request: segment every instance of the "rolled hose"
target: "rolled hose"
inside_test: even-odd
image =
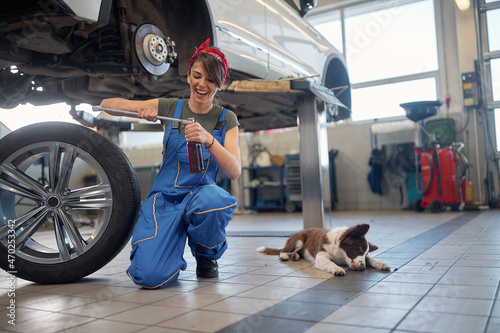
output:
[[[433,146],[433,153],[436,165],[437,172],[438,190],[439,197],[442,197],[442,182],[441,175],[440,164],[437,145],[435,143]],[[431,176],[432,174],[432,168],[431,170]],[[430,163],[431,165],[433,164],[431,163]]]
[[[425,189],[421,192],[419,182],[418,172],[417,171],[416,180],[416,189],[418,194],[423,196],[427,193],[429,189],[433,179],[433,159],[432,154],[429,158],[430,171],[430,175],[428,183]],[[418,154],[416,150],[415,151],[415,169],[418,170]]]

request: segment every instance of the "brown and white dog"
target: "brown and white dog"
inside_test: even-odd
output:
[[[383,271],[390,271],[389,265],[378,261],[368,256],[369,252],[377,250],[379,248],[366,240],[365,235],[369,229],[369,224],[359,224],[351,227],[342,227],[331,229],[326,229],[316,228],[303,230],[292,235],[287,241],[283,249],[276,249],[268,248],[264,246],[257,248],[257,251],[269,255],[279,255],[280,260],[285,261],[291,260],[296,262],[302,258],[314,263],[315,268],[340,276],[345,274],[345,270],[337,265],[347,265],[353,270],[363,270],[367,267],[371,267]]]

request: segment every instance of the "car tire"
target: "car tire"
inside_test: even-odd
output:
[[[0,143],[0,267],[9,273],[23,279],[45,284],[73,282],[97,271],[113,259],[124,247],[130,239],[140,204],[140,192],[137,174],[123,152],[114,143],[95,131],[79,125],[57,122],[45,122],[24,127],[5,136]],[[86,224],[85,217],[91,215],[92,219]],[[82,181],[82,174],[91,175]]]

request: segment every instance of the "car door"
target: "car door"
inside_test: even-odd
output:
[[[330,46],[322,35],[317,32],[308,22],[299,15],[298,10],[284,0],[266,0],[266,36],[268,41],[269,51],[269,67],[268,78],[274,79],[292,74],[294,76],[306,76],[318,74],[323,75],[323,67],[326,62],[328,54],[332,51]]]
[[[209,5],[215,27],[216,35],[215,45],[224,52],[228,60],[231,69],[254,75],[260,78],[266,77],[268,62],[268,50],[266,38],[265,8],[263,0],[230,0],[226,1],[214,0],[207,0]]]

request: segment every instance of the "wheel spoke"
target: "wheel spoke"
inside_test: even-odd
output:
[[[90,199],[86,200],[83,200],[71,202],[67,202],[64,204],[70,207],[70,208],[89,209],[103,209],[110,208],[112,205],[112,199]]]
[[[3,190],[7,191],[12,193],[35,201],[44,199],[38,193],[20,186],[16,184],[11,183],[8,181],[4,179],[0,179],[0,189]]]
[[[36,217],[33,217],[33,221],[28,225],[17,235],[16,236],[16,247],[19,249],[23,247],[27,240],[31,238],[34,233],[41,227],[46,220],[47,212],[49,211],[45,210],[42,210],[40,214]]]
[[[86,247],[86,243],[83,239],[71,216],[64,213],[65,212],[58,211],[58,215],[60,220],[61,220],[69,238],[74,246],[77,255],[80,255],[84,253]]]
[[[38,182],[29,176],[19,170],[13,166],[5,164],[0,165],[0,171],[8,175],[21,183],[29,190],[43,197],[45,193],[43,186]]]
[[[18,232],[22,227],[23,229],[27,223],[36,215],[42,212],[42,215],[46,213],[46,209],[43,205],[42,207],[38,207],[31,210],[22,216],[14,220],[14,229],[18,234]],[[6,225],[0,229],[0,241],[6,238],[10,228],[8,227],[10,226]]]
[[[105,195],[110,192],[111,192],[111,188],[109,184],[97,184],[99,185],[95,185],[78,189],[73,189],[70,194],[65,197],[69,200],[72,199],[89,197]]]
[[[61,153],[60,150],[60,143],[58,142],[53,142],[50,149],[49,158],[49,180],[50,188],[54,189],[58,181],[59,172],[60,158]]]
[[[76,152],[74,146],[67,146],[65,152],[63,160],[61,166],[60,175],[57,182],[56,186],[54,190],[55,193],[60,193],[63,188],[68,186],[69,180],[71,176],[71,172],[76,158]]]
[[[55,216],[54,217],[54,227],[55,235],[57,246],[59,250],[60,256],[63,260],[63,261],[67,261],[70,260],[70,245],[65,230],[59,221],[57,215]]]

